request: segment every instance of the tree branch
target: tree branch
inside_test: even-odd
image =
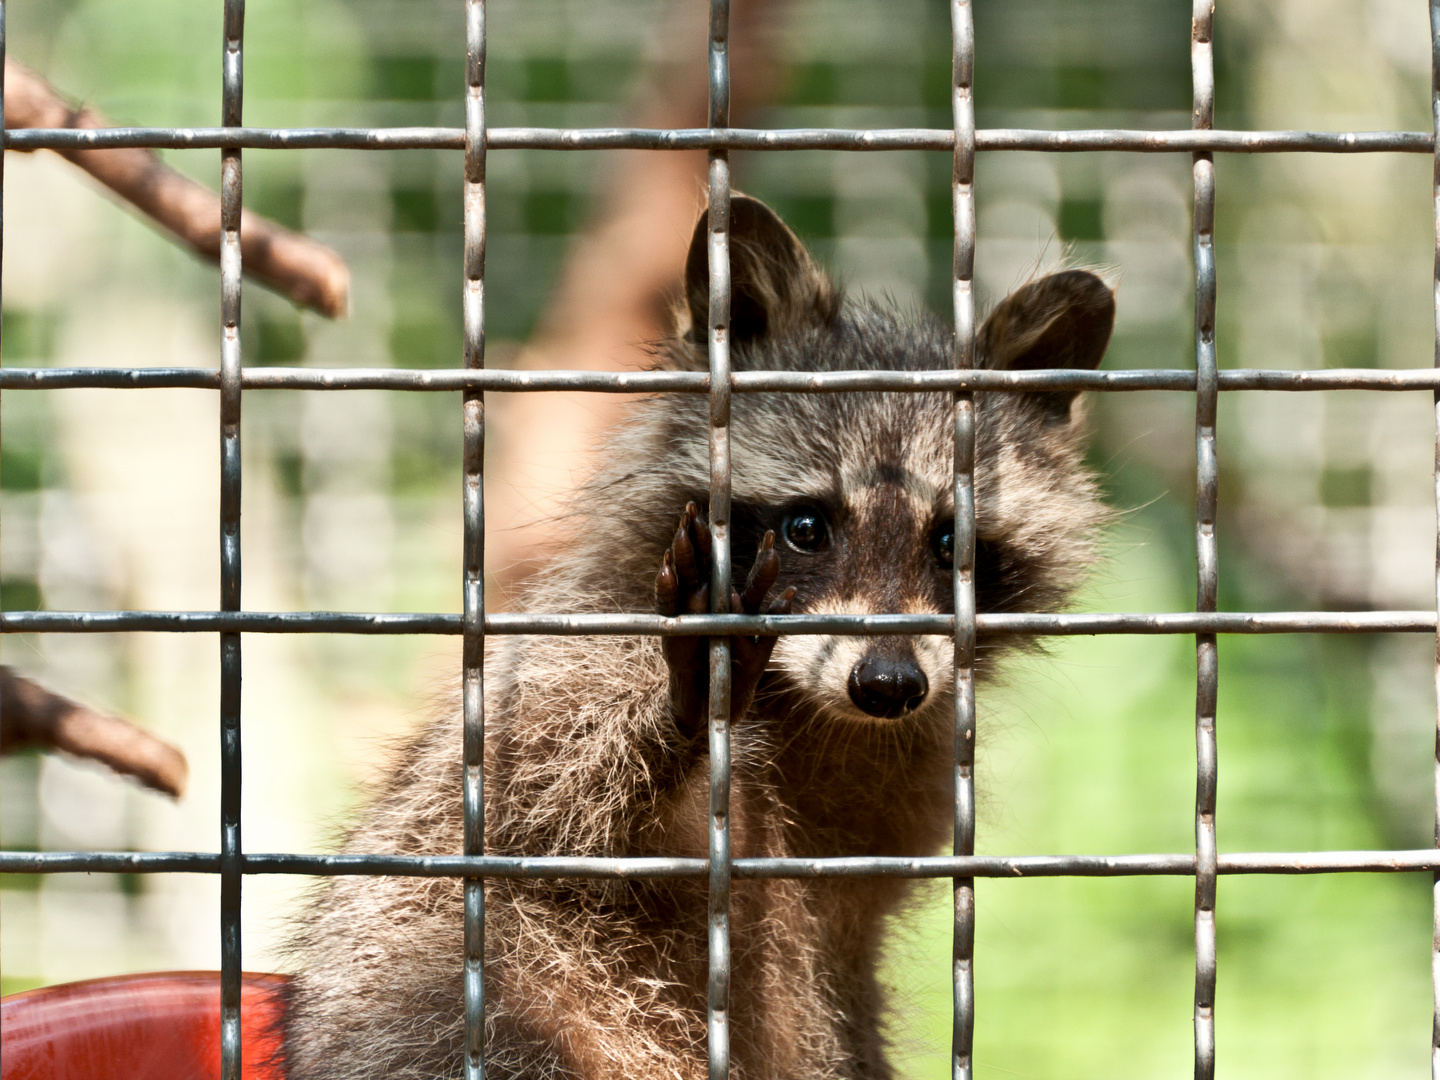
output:
[[[104,715],[50,691],[0,665],[0,755],[29,747],[58,750],[100,762],[117,772],[135,777],[144,785],[178,799],[184,792],[189,769],[182,752],[121,718]]]
[[[218,264],[221,236],[219,195],[164,164],[153,150],[135,148],[62,150],[56,152],[95,178],[201,257]],[[349,269],[340,255],[331,248],[248,211],[243,211],[241,231],[244,274],[290,298],[295,303],[334,319],[347,313],[349,300]],[[8,128],[102,128],[112,126],[104,116],[87,108],[74,108],[38,74],[8,58],[5,63],[5,121]]]

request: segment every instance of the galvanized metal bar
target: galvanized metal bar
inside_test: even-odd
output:
[[[847,152],[876,152],[906,150],[954,152],[953,129],[896,128],[890,129],[774,129],[706,128],[688,129],[511,127],[488,129],[488,149],[574,151],[605,149],[790,151],[823,149]],[[975,133],[978,151],[1185,153],[1433,153],[1434,137],[1431,132],[1383,131],[1328,132],[1300,131],[1081,129],[1068,130],[980,129]],[[202,128],[114,127],[97,129],[15,129],[4,133],[4,147],[12,150],[119,148],[195,149],[234,146],[250,149],[347,149],[370,150],[429,149],[464,150],[464,128],[424,127],[388,128]]]
[[[7,45],[6,40],[6,13],[5,0],[0,0],[0,134],[3,134],[5,123],[5,109],[4,70]],[[3,217],[4,195],[4,153],[0,150],[0,286],[3,286],[4,223]],[[3,364],[3,330],[0,330],[0,364]],[[0,309],[3,309],[3,287],[0,287]],[[3,1068],[3,1049],[0,1049],[0,1068]],[[0,1030],[0,1047],[3,1047],[3,1030]],[[0,432],[0,444],[3,444],[3,432]],[[0,702],[1,709],[4,702]]]
[[[1431,1070],[1432,1080],[1440,1080],[1440,867],[1432,879],[1432,1025]],[[1434,367],[1440,375],[1440,138],[1437,139],[1432,175],[1432,207],[1435,244],[1432,284],[1432,300],[1434,324]],[[1436,696],[1434,759],[1432,763],[1434,790],[1434,837],[1436,848],[1440,850],[1440,621],[1438,619],[1434,666],[1434,688]],[[1431,31],[1432,71],[1432,121],[1436,135],[1440,137],[1440,0],[1430,0],[1429,8]],[[1435,579],[1437,611],[1440,611],[1440,386],[1436,388],[1433,400],[1436,435],[1433,478],[1437,519]]]
[[[733,876],[740,879],[867,877],[922,879],[965,877],[1122,877],[1152,875],[1193,876],[1197,862],[1193,853],[1175,854],[885,857],[769,858],[739,858],[732,860]],[[488,877],[543,878],[582,877],[628,878],[699,877],[709,872],[707,860],[678,858],[515,858],[491,856],[465,863],[415,857],[347,855],[343,856],[247,855],[247,873],[385,874],[389,876],[451,876],[478,871]],[[1220,874],[1271,875],[1305,875],[1339,873],[1408,873],[1440,870],[1440,852],[1430,848],[1409,850],[1310,851],[1285,853],[1253,852],[1226,854],[1218,858],[1217,869]]]
[[[440,878],[478,876],[485,878],[638,880],[706,877],[710,871],[707,859],[678,857],[608,857],[412,856],[380,854],[325,855],[286,853],[245,854],[242,865],[245,874]],[[903,879],[1061,877],[1194,876],[1196,861],[1193,853],[1174,854],[885,857],[737,858],[731,862],[736,879],[798,879],[880,877]],[[1219,874],[1295,876],[1340,873],[1433,873],[1440,869],[1440,851],[1429,849],[1231,853],[1218,858]],[[0,851],[0,874],[124,873],[221,873],[221,855],[201,852]]]
[[[731,571],[731,460],[730,453],[731,379],[730,337],[731,275],[729,240],[731,177],[727,150],[711,149],[708,156],[708,190],[707,251],[709,280],[708,319],[709,398],[708,447],[710,469],[708,518],[712,536],[712,562],[710,576],[710,610],[717,615],[730,613]],[[708,742],[709,746],[707,1051],[709,1080],[728,1080],[730,1067],[729,1005],[731,966],[730,911],[732,865],[729,822],[731,787],[731,709],[732,687],[731,640],[718,634],[709,638]],[[708,49],[708,124],[713,130],[728,127],[730,110],[729,0],[710,0]]]
[[[1196,463],[1197,477],[1196,545],[1197,555],[1197,611],[1209,613],[1217,610],[1218,560],[1215,532],[1218,488],[1216,429],[1218,382],[1215,343],[1216,280],[1214,253],[1214,155],[1199,151],[1192,160],[1194,190],[1193,233],[1195,268]],[[1215,1065],[1214,1003],[1216,983],[1216,882],[1218,870],[1215,814],[1217,775],[1216,709],[1218,693],[1218,643],[1213,631],[1196,634],[1196,728],[1197,756],[1195,906],[1194,1074],[1197,1080],[1213,1080]],[[1193,0],[1191,49],[1194,129],[1213,128],[1214,76],[1212,41],[1214,0]]]
[[[220,609],[228,613],[241,610],[241,368],[241,286],[242,150],[232,145],[221,149],[221,195],[220,510]],[[221,1019],[221,1080],[242,1080],[241,1012],[242,949],[241,944],[242,863],[241,812],[242,766],[241,737],[241,635],[233,630],[220,633],[221,673],[220,700],[221,756]],[[244,0],[223,0],[222,123],[228,128],[242,124]]]
[[[415,392],[452,392],[475,390],[490,392],[709,393],[709,372],[467,369],[333,369],[266,367],[243,370],[241,384],[244,389],[327,391],[384,390]],[[1090,371],[1047,369],[1011,371],[941,369],[929,371],[753,371],[731,372],[731,392],[839,393],[881,391],[961,392],[1034,392],[1038,390],[1070,390],[1081,392],[1195,391],[1194,369],[1145,369]],[[1440,390],[1440,371],[1430,368],[1289,370],[1229,369],[1218,372],[1219,391],[1309,391],[1350,390],[1409,392]],[[0,389],[34,390],[74,388],[145,389],[164,388],[219,389],[219,372],[204,368],[0,368]]]
[[[953,500],[954,504],[953,591],[954,616],[953,637],[953,850],[956,857],[973,856],[975,839],[975,792],[974,788],[976,615],[975,566],[975,403],[972,391],[959,390],[953,398]],[[975,341],[974,267],[976,228],[973,184],[976,141],[973,92],[974,34],[970,0],[951,0],[953,157],[952,172],[952,208],[954,235],[952,282],[954,329],[953,366],[958,372],[976,367]],[[952,882],[952,1080],[970,1080],[973,1075],[975,892],[973,875],[957,875]]]
[[[463,468],[463,608],[462,683],[464,855],[471,857],[484,855],[485,806],[484,801],[484,489],[485,407],[483,389],[466,389],[462,396]],[[486,0],[465,0],[466,46],[464,202],[463,362],[466,370],[481,370],[485,362],[486,149]],[[484,953],[485,949],[485,896],[483,879],[471,875],[464,880],[464,970],[465,1080],[485,1080],[485,1021]]]
[[[1436,613],[1424,611],[1240,613],[1236,612],[1029,614],[978,614],[975,619],[978,636],[1017,635],[1072,636],[1076,635],[1434,633]],[[199,633],[326,633],[372,635],[455,635],[464,633],[464,615],[423,613],[244,612],[101,612],[14,611],[0,613],[0,633],[99,633],[132,632]],[[719,634],[768,635],[850,634],[860,636],[903,634],[954,634],[955,617],[935,614],[852,615],[690,615],[668,618],[652,614],[575,614],[492,613],[484,617],[484,633],[497,636],[536,634],[575,636],[601,635],[708,636]]]

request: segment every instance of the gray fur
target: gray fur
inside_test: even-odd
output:
[[[936,851],[950,832],[950,643],[945,639],[782,638],[750,710],[734,728],[733,849],[736,856],[921,855]],[[668,695],[666,665],[656,638],[508,638],[491,641],[486,664],[486,848],[507,855],[702,855],[706,852],[707,760],[703,741],[681,737]],[[486,884],[488,1075],[499,1079],[698,1080],[705,1075],[705,882],[504,881]],[[798,500],[825,508],[834,547],[814,556],[782,549],[779,588],[796,587],[796,611],[950,611],[950,576],[933,554],[935,527],[951,515],[952,407],[947,394],[736,395],[733,408],[735,574],[747,570],[762,532]],[[458,881],[345,877],[327,881],[295,934],[298,968],[285,1043],[290,1080],[430,1080],[461,1075],[461,895]],[[888,880],[736,881],[733,894],[732,1067],[736,1080],[888,1080],[877,972],[884,917],[904,899],[905,884]],[[1070,395],[976,395],[980,610],[1045,611],[1062,604],[1092,560],[1092,537],[1106,516],[1081,461],[1084,438]],[[539,612],[651,612],[656,573],[686,501],[706,502],[706,399],[675,394],[642,401],[603,447],[602,464],[571,510],[571,544],[529,588],[524,607]],[[752,330],[735,341],[736,369],[936,369],[951,366],[952,333],[933,318],[842,298],[763,204],[736,198],[734,289]],[[452,854],[461,851],[460,722],[454,708],[401,749],[344,847],[349,852]],[[1107,344],[1114,300],[1094,275],[1070,271],[1031,283],[996,309],[980,335],[983,362],[998,366],[1094,366]],[[898,720],[874,720],[848,703],[843,678],[865,649],[908,651],[927,673],[932,691],[921,708]],[[703,321],[704,262],[692,257],[677,335],[656,350],[660,366],[701,368],[704,355],[688,328]],[[994,646],[981,653],[981,675],[992,670]]]

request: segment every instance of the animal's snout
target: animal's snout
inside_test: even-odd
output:
[[[870,655],[862,658],[852,669],[848,681],[849,696],[856,706],[869,715],[887,719],[896,719],[916,710],[924,703],[929,690],[928,679],[914,657],[896,658]]]

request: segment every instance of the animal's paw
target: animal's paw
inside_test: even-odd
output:
[[[710,611],[711,529],[693,501],[683,511],[674,539],[665,553],[655,583],[656,607],[660,615],[701,614]],[[691,737],[706,729],[709,694],[709,638],[700,637],[669,637],[661,640],[670,675],[670,696],[680,730]],[[792,587],[767,604],[768,595],[780,572],[780,559],[774,548],[774,533],[765,534],[742,592],[731,587],[730,612],[736,614],[789,614],[795,591]],[[777,639],[772,636],[760,637],[732,636],[731,716],[738,719],[749,707]]]

